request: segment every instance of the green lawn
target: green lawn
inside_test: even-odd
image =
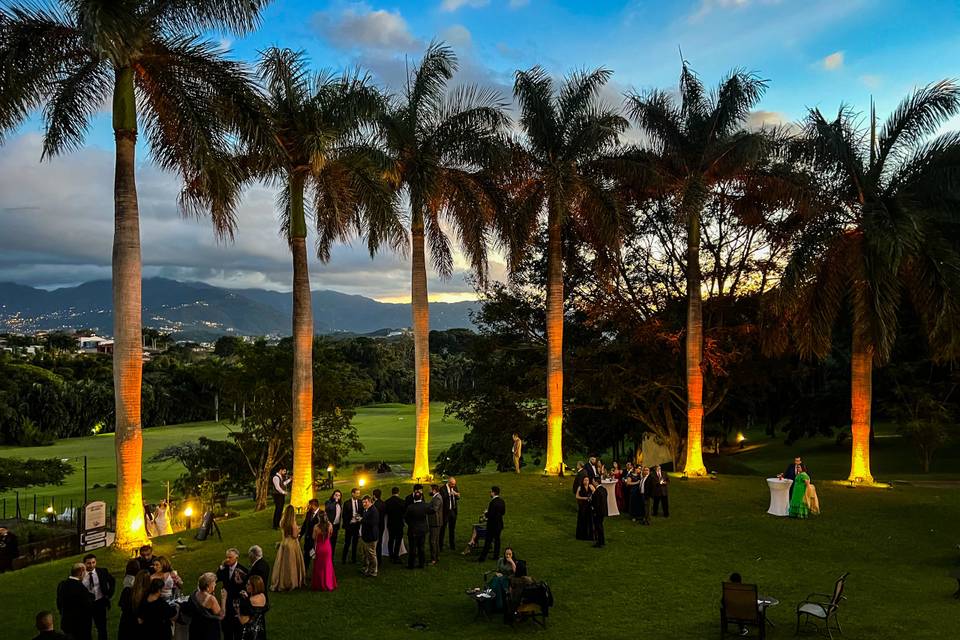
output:
[[[808,592],[829,590],[840,572],[851,571],[842,617],[846,639],[909,638],[913,640],[949,638],[956,632],[956,602],[949,597],[956,585],[945,573],[955,565],[960,490],[905,487],[893,490],[849,489],[827,483],[819,486],[824,514],[815,520],[797,521],[766,516],[767,489],[759,477],[722,477],[718,480],[675,481],[671,487],[672,516],[643,529],[622,518],[607,519],[608,547],[600,551],[574,539],[575,511],[568,480],[544,479],[532,473],[517,478],[504,473],[460,477],[463,494],[460,540],[468,533],[468,522],[484,508],[489,484],[500,483],[507,505],[505,540],[528,562],[532,575],[550,582],[557,600],[545,637],[571,636],[591,629],[614,638],[641,631],[646,638],[719,638],[717,607],[720,582],[733,570],[783,602],[769,614],[778,625],[770,637],[792,637],[793,608]],[[340,589],[333,593],[301,593],[272,595],[269,625],[272,638],[297,638],[317,629],[336,629],[343,638],[489,638],[504,632],[499,621],[473,621],[474,606],[461,592],[480,581],[481,566],[448,552],[438,567],[414,572],[388,564],[376,580],[360,579],[356,567],[337,567]],[[69,559],[0,576],[0,598],[7,612],[7,638],[27,638],[34,611],[53,607],[56,582],[66,574]],[[173,556],[174,566],[191,578],[218,565],[225,547],[263,544],[271,561],[276,533],[269,528],[269,513],[246,513],[222,523],[224,541],[193,542],[187,552],[175,552],[172,538],[158,542],[159,552]],[[344,612],[376,611],[363,617],[363,631],[352,634],[342,624]],[[116,572],[123,566],[123,555],[104,550],[101,561]],[[414,637],[407,624],[424,621],[429,629]],[[378,483],[386,489],[397,480],[388,478]],[[118,612],[111,610],[111,625],[116,625]]]
[[[83,489],[82,456],[88,457],[88,486],[91,499],[113,500],[114,491],[101,486],[115,481],[114,442],[113,433],[89,437],[65,439],[46,447],[0,447],[0,456],[33,457],[57,457],[70,459],[76,470],[63,485],[29,488],[21,491],[21,509],[32,509],[32,495],[48,499],[55,498],[57,511],[63,512],[61,505],[73,499],[76,504],[82,503]],[[358,408],[354,421],[365,450],[350,456],[350,463],[378,460],[409,465],[414,443],[414,405],[384,404]],[[153,463],[148,460],[155,452],[167,446],[203,436],[216,439],[225,438],[230,425],[226,422],[201,422],[165,427],[150,428],[144,431],[143,475],[146,480],[143,493],[148,500],[157,501],[165,495],[165,481],[171,481],[183,472],[182,466],[175,462]],[[459,420],[443,417],[444,403],[431,403],[431,461],[444,448],[462,439],[464,427]],[[13,491],[0,495],[0,499],[6,498],[8,514],[12,513]],[[98,483],[102,488],[92,488]]]

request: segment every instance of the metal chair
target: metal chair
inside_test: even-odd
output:
[[[835,630],[842,635],[842,630],[838,616],[838,612],[841,601],[846,599],[843,594],[845,585],[845,581],[849,574],[847,571],[836,580],[832,596],[827,594],[819,593],[809,594],[806,599],[797,605],[797,624],[795,635],[799,634],[801,623],[801,617],[803,617],[804,625],[813,625],[821,635],[825,633],[831,640],[833,639],[832,631]],[[821,632],[816,620],[824,620],[824,628]],[[831,621],[835,626],[831,628]]]
[[[758,627],[760,639],[765,638],[766,627],[765,610],[760,607],[758,600],[758,587],[754,584],[746,584],[730,582],[724,582],[722,586],[721,615],[721,636],[725,636],[728,631],[728,625],[734,624],[740,627],[753,626]]]

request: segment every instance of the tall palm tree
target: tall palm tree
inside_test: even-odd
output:
[[[604,105],[599,94],[613,74],[605,69],[573,73],[557,88],[542,67],[516,73],[514,93],[520,108],[519,122],[525,135],[524,141],[515,147],[513,170],[509,183],[510,211],[519,234],[513,236],[513,252],[521,252],[544,213],[547,227],[547,282],[546,305],[547,359],[547,435],[545,472],[552,474],[560,473],[562,462],[563,392],[563,328],[564,322],[563,237],[565,229],[572,230],[600,250],[617,244],[622,206],[612,187],[612,178],[625,169],[625,160],[618,156],[619,137],[628,127],[628,121],[615,110]]]
[[[687,394],[687,438],[684,470],[688,476],[703,476],[707,473],[702,454],[703,424],[703,373],[702,369],[703,333],[700,255],[700,214],[713,188],[721,183],[739,180],[747,176],[765,157],[768,138],[763,132],[751,132],[743,129],[747,117],[765,91],[766,83],[753,74],[735,70],[722,81],[715,92],[708,93],[699,79],[684,61],[681,69],[678,104],[670,92],[658,90],[628,96],[627,102],[631,117],[648,139],[647,147],[663,195],[671,200],[686,228],[687,241],[686,264],[687,324],[685,349]]]
[[[502,149],[501,132],[506,123],[503,100],[493,91],[467,85],[447,94],[447,85],[459,65],[450,47],[432,42],[419,65],[409,74],[406,88],[402,96],[392,102],[379,122],[384,144],[393,161],[392,176],[396,187],[409,199],[412,252],[411,294],[415,357],[416,441],[412,478],[430,478],[429,443],[429,313],[426,268],[425,242],[429,241],[433,265],[442,277],[449,277],[453,267],[451,244],[443,225],[454,231],[475,272],[482,278],[487,268],[486,244],[497,202],[490,188],[490,169],[498,160]]]
[[[960,87],[952,81],[943,81],[923,87],[903,100],[877,133],[872,113],[869,130],[858,127],[856,115],[843,106],[831,121],[815,108],[807,116],[802,137],[796,146],[797,159],[820,176],[831,199],[807,220],[797,239],[780,286],[780,305],[792,312],[800,351],[806,355],[826,356],[832,343],[832,331],[842,308],[849,307],[852,317],[851,402],[852,455],[850,481],[871,483],[870,448],[873,367],[888,362],[897,334],[898,315],[905,294],[923,321],[936,358],[951,358],[957,353],[960,282],[960,254],[957,242],[956,212],[960,209],[960,131],[932,137],[946,120],[960,113]]]
[[[152,159],[165,169],[179,172],[185,185],[179,204],[186,214],[210,213],[217,233],[232,234],[237,177],[227,149],[235,134],[252,135],[256,121],[256,104],[245,67],[225,58],[218,44],[193,35],[206,30],[223,30],[242,35],[255,27],[266,0],[64,0],[49,3],[15,2],[0,9],[0,133],[13,129],[35,109],[42,107],[45,126],[43,158],[81,147],[92,117],[111,103],[116,152],[115,197],[115,227],[113,249],[114,371],[116,414],[117,507],[116,545],[127,548],[145,540],[141,492],[141,263],[135,156],[139,116],[146,132]]]
[[[266,91],[267,131],[247,155],[254,175],[282,185],[279,202],[283,233],[289,242],[293,263],[293,348],[292,419],[294,464],[291,503],[303,508],[313,496],[312,443],[313,370],[312,357],[314,330],[306,244],[308,211],[315,224],[317,257],[328,262],[332,243],[366,231],[371,255],[384,239],[397,248],[406,243],[405,231],[396,208],[393,188],[384,178],[388,159],[379,149],[367,143],[362,134],[382,112],[384,100],[360,75],[311,74],[304,52],[273,48],[263,51],[258,71]]]

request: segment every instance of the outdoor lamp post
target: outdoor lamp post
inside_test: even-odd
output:
[[[186,519],[186,528],[188,531],[191,527],[191,518],[193,514],[193,510],[191,506],[187,506],[184,511],[184,515]]]

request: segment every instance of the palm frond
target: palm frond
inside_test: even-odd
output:
[[[559,131],[559,116],[553,103],[553,84],[547,72],[538,65],[526,71],[518,71],[515,76],[514,95],[520,107],[519,123],[528,137],[532,146],[544,154],[556,149],[562,141]]]
[[[885,166],[889,157],[900,149],[917,144],[925,137],[937,133],[941,125],[960,111],[960,88],[954,80],[942,80],[919,89],[902,101],[883,125],[878,138],[878,155],[874,170],[878,176]]]

